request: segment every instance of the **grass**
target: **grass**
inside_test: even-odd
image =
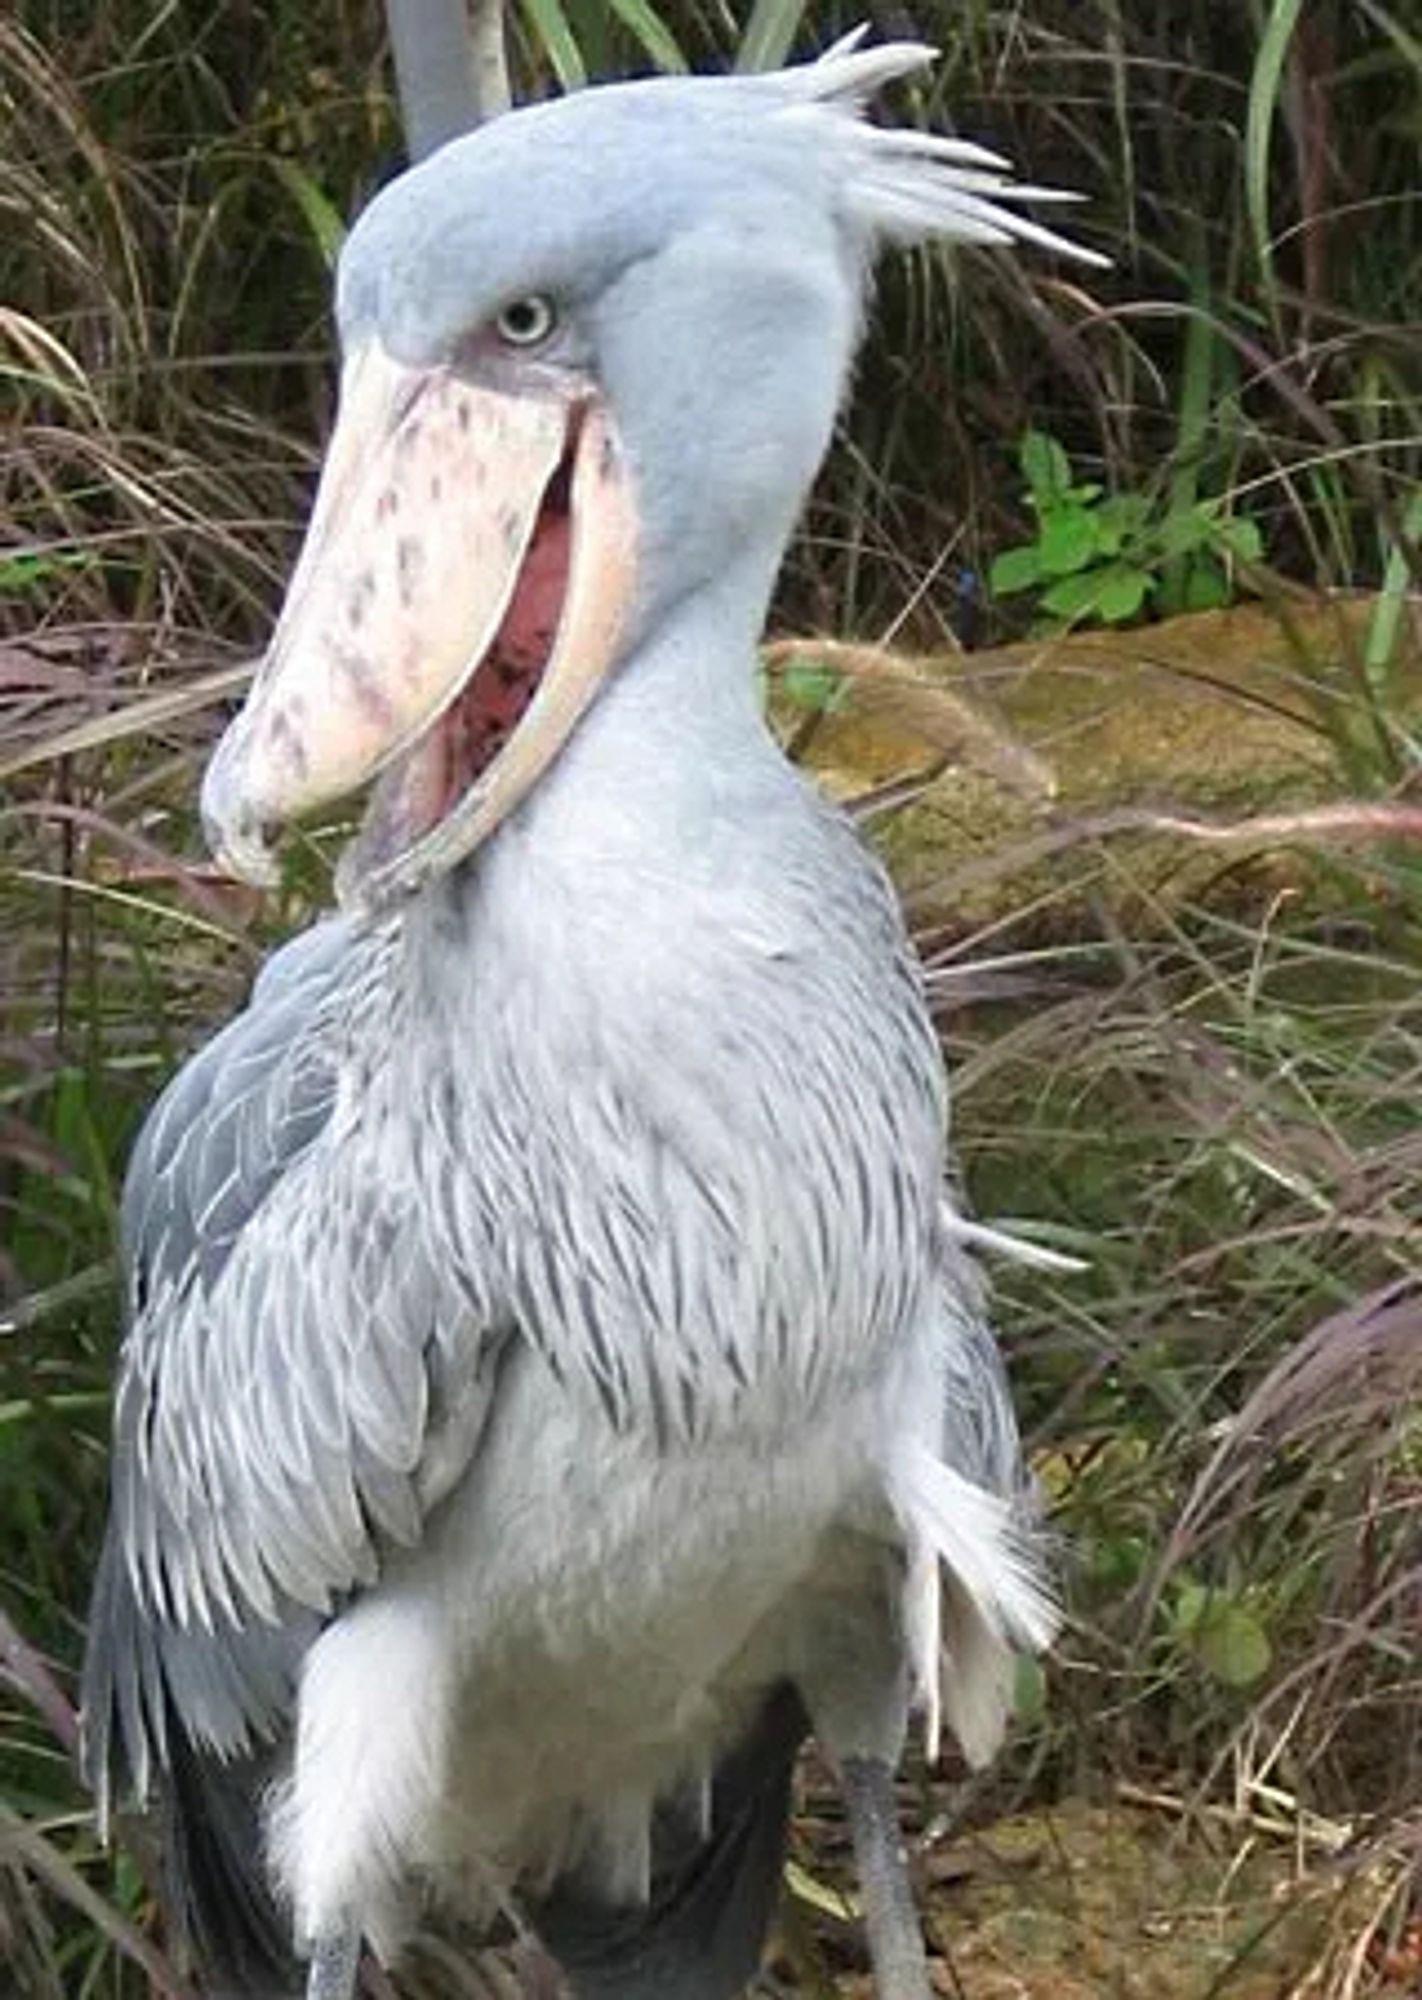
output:
[[[1422,1303],[1411,1289],[1419,1225],[1411,1096],[1422,1052],[1422,1025],[1405,950],[1387,956],[1374,938],[1350,943],[1201,912],[1174,923],[1176,935],[1041,969],[1048,1001],[959,1044],[959,1137],[981,1202],[1069,1222],[1094,1249],[1086,1278],[1013,1280],[1012,1335],[1028,1355],[1045,1477],[1073,1524],[1080,1603],[1134,1671],[1154,1664],[1119,1716],[1143,1759],[1168,1698],[1171,1743],[1193,1763],[1227,1754],[1230,1721],[1260,1729],[1262,1693],[1281,1659],[1304,1687],[1334,1671],[1340,1632],[1362,1653],[1351,1699],[1361,1704],[1413,1681],[1412,1663],[1391,1649],[1390,1588],[1417,1563],[1409,1499],[1417,1441],[1413,1386]],[[1317,1766],[1340,1804],[1345,1764],[1373,1747],[1407,1801],[1417,1746],[1364,1723],[1346,1757],[1332,1705],[1308,1701],[1288,1753],[1297,1781]],[[1268,1652],[1213,1656],[1181,1615],[1182,1599],[1201,1585],[1251,1611]]]
[[[149,1990],[162,1930],[135,1856],[97,1853],[67,1755],[84,1594],[101,1514],[114,1325],[113,1222],[126,1147],[164,1075],[238,1000],[266,945],[319,898],[326,857],[314,840],[278,907],[260,907],[206,870],[191,816],[197,768],[280,596],[329,408],[328,260],[334,232],[396,158],[374,7],[75,10],[28,0],[0,23],[0,371],[8,404],[0,495],[0,916],[6,940],[0,1088],[0,1280],[11,1318],[0,1345],[0,1929],[24,1994],[119,1998]],[[1314,855],[1301,894],[1272,906],[1152,910],[1123,842],[1102,836],[1061,861],[1091,874],[1093,920],[1065,944],[1021,927],[925,941],[956,1078],[956,1130],[975,1204],[1090,1252],[1082,1277],[1001,1271],[997,1296],[1038,1466],[1063,1532],[1073,1623],[1011,1758],[969,1812],[1137,1789],[1245,1851],[1267,1812],[1310,1854],[1310,1827],[1346,1828],[1340,1859],[1371,1896],[1318,1959],[1318,2000],[1363,1993],[1404,1939],[1419,1786],[1415,1633],[1419,1585],[1418,1302],[1419,864],[1403,845]],[[1383,591],[1365,643],[1317,664],[1341,791],[1405,802],[1416,775],[1415,727],[1394,662],[1419,575],[1422,245],[1412,219],[1422,54],[1403,17],[1374,0],[1170,9],[1168,26],[1050,0],[1019,10],[974,3],[921,16],[945,57],[916,108],[1090,193],[1080,226],[1118,260],[1105,285],[980,256],[886,264],[858,398],[786,571],[781,624],[927,643],[1011,635],[1025,614],[985,597],[992,556],[1028,537],[1015,456],[1029,429],[1059,437],[1082,475],[1165,516],[1215,504],[1255,524],[1264,557],[1241,582],[1280,606],[1313,589]],[[593,74],[682,55],[699,64],[781,48],[802,10],[761,3],[737,31],[711,7],[576,6],[522,12],[513,55],[525,95],[575,60]],[[813,12],[815,43],[852,23],[832,6]],[[1005,997],[968,999],[1007,961]]]
[[[1260,1807],[1301,1843],[1322,1823],[1356,1865],[1386,1852],[1394,1928],[1405,1920],[1416,1831],[1419,1684],[1412,1630],[1419,1586],[1418,1390],[1422,1350],[1415,1097],[1422,1043],[1416,988],[1416,905],[1388,939],[1362,915],[1372,899],[1330,870],[1327,895],[1351,888],[1347,921],[1290,924],[1281,910],[1253,925],[1202,910],[1175,917],[1164,935],[1038,958],[1039,998],[949,1024],[958,1059],[958,1133],[970,1184],[985,1209],[1029,1215],[1091,1245],[1091,1271],[1066,1283],[1035,1274],[1004,1277],[999,1291],[1040,1471],[1068,1537],[1073,1629],[1052,1667],[1047,1715],[1031,1754],[1068,1796],[1172,1792],[1188,1823],[1223,1807],[1234,1814],[1242,1854]],[[1317,1991],[1368,1992],[1336,1971]]]

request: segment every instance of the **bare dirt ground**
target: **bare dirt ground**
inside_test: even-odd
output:
[[[1417,2000],[1422,1994],[1422,1940],[1416,1928],[1394,1937],[1385,1916],[1396,1903],[1396,1876],[1308,1854],[1280,1835],[1182,1817],[1167,1798],[1161,1806],[1073,1801],[970,1833],[918,1840],[915,1853],[936,1991],[947,2000],[1335,2000]],[[843,1900],[852,1875],[831,1793],[815,1789],[797,1823],[796,1892],[765,1990],[872,2000],[873,1990],[851,1901]]]

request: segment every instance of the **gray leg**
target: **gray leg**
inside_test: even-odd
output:
[[[852,1755],[841,1761],[840,1778],[864,1908],[870,1954],[879,2000],[933,2000],[920,1925],[907,1874],[890,1766],[882,1759]]]
[[[361,1948],[361,1933],[358,1925],[351,1919],[341,1930],[330,1933],[318,1941],[309,1963],[305,2000],[355,2000]]]

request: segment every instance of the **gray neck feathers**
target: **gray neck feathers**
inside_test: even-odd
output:
[[[943,1165],[940,1068],[890,890],[850,829],[784,763],[757,716],[752,642],[761,604],[729,618],[725,592],[683,604],[656,645],[630,660],[529,805],[473,865],[411,907],[399,960],[402,997],[438,1035],[378,1028],[402,1041],[389,1086],[421,1106],[421,1173],[430,1183],[436,1254],[478,1289],[480,1309],[513,1318],[562,1378],[596,1398],[616,1425],[695,1435],[753,1410],[771,1428],[837,1381],[873,1370],[920,1302]]]

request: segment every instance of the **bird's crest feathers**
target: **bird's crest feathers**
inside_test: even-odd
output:
[[[871,98],[886,84],[930,68],[938,53],[928,44],[904,41],[864,47],[861,27],[832,46],[816,62],[780,71],[768,79],[782,98],[781,116],[834,120],[841,152],[848,140],[843,192],[846,219],[871,238],[906,245],[937,238],[1000,247],[1023,241],[1086,264],[1105,268],[1110,260],[1015,212],[1006,202],[1069,203],[1079,198],[1075,193],[1012,182],[1006,159],[973,142],[914,129],[874,126],[862,116]]]

